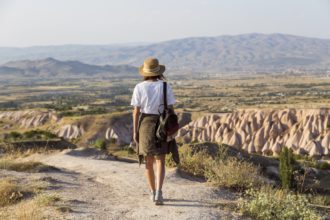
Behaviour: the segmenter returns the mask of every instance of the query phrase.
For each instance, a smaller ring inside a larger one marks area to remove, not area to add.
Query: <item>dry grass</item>
[[[240,191],[252,187],[260,187],[263,183],[260,178],[260,173],[258,168],[252,164],[244,161],[241,161],[233,157],[229,157],[226,161],[221,160],[215,161],[211,161],[205,172],[206,177],[212,184],[216,186],[221,187],[233,188]]]
[[[183,146],[179,148],[180,158],[181,162],[179,168],[183,170],[196,176],[204,177],[213,185],[220,187],[224,187],[234,189],[240,191],[252,187],[259,187],[264,184],[260,176],[259,168],[250,163],[236,159],[236,158],[227,156],[225,151],[219,147],[219,156],[211,155],[205,150],[193,151],[191,146],[187,145],[183,145]],[[166,157],[167,166],[173,166],[174,164],[170,157]]]
[[[0,219],[11,219],[30,220],[34,220],[45,219],[44,212],[46,207],[56,206],[54,204],[62,199],[56,194],[51,194],[44,192],[44,190],[42,182],[38,181],[28,184],[11,179],[0,180],[0,207],[6,207],[0,211]]]
[[[46,147],[38,147],[26,149],[21,149],[17,147],[10,143],[0,142],[0,151],[2,150],[5,154],[0,157],[0,159],[8,159],[12,160],[18,158],[22,158],[27,157],[33,154],[37,153],[41,153],[46,154],[51,152],[54,150],[51,150]]]
[[[61,198],[56,194],[49,194],[41,193],[43,194],[39,194],[34,198],[36,202],[39,206],[51,206],[55,204],[57,202],[61,200]]]
[[[187,145],[185,145],[180,148],[180,169],[184,169],[183,170],[196,176],[204,177],[205,176],[205,172],[207,168],[212,160],[212,157],[205,152],[207,151],[201,151],[194,153],[191,148]]]
[[[39,220],[44,219],[43,216],[41,207],[37,204],[35,200],[30,200],[32,201],[29,201],[22,203],[16,208],[15,213],[17,217],[17,219],[24,220]]]
[[[39,162],[30,161],[26,162],[17,162],[12,160],[6,159],[0,159],[0,169],[4,169],[13,171],[22,172],[41,172],[46,171],[50,169],[57,169],[54,167],[43,164]]]
[[[23,201],[22,201],[18,204],[10,209],[9,214],[7,211],[7,214],[2,216],[0,214],[0,217],[5,217],[3,218],[9,219],[30,220],[35,220],[48,219],[45,214],[45,209],[46,207],[55,206],[56,201],[60,201],[60,197],[58,195],[54,194],[47,194],[43,193],[37,195],[33,198],[29,200]]]
[[[14,181],[10,179],[4,179],[0,180],[0,207],[2,207],[16,203],[20,201],[23,197],[22,189]]]

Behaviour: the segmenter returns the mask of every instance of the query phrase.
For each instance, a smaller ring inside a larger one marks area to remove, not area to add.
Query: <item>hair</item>
[[[157,76],[145,76],[143,77],[144,81],[149,80],[165,80],[166,78],[161,74]]]

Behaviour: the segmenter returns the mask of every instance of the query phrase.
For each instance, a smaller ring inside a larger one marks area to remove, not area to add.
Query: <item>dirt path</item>
[[[139,167],[137,163],[129,163],[102,159],[90,150],[69,150],[49,155],[36,156],[32,159],[67,170],[64,177],[54,176],[53,178],[58,182],[60,195],[67,201],[70,201],[70,206],[73,211],[65,214],[65,219],[168,219],[238,219],[238,217],[232,213],[222,210],[218,203],[234,199],[234,195],[228,191],[222,190],[217,190],[209,186],[205,183],[188,177],[184,177],[175,170],[168,170],[166,176],[163,191],[165,202],[164,206],[156,206],[149,200],[148,191],[144,175],[144,166]]]

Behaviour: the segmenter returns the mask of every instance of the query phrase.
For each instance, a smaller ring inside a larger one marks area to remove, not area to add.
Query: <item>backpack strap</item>
[[[167,83],[165,80],[163,83],[163,89],[164,103],[164,110],[167,110],[168,109],[167,102]]]

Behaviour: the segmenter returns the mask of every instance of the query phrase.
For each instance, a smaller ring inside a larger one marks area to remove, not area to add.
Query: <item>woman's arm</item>
[[[140,107],[134,107],[133,114],[133,138],[136,143],[140,142],[139,141],[138,138],[138,123],[140,111]]]

